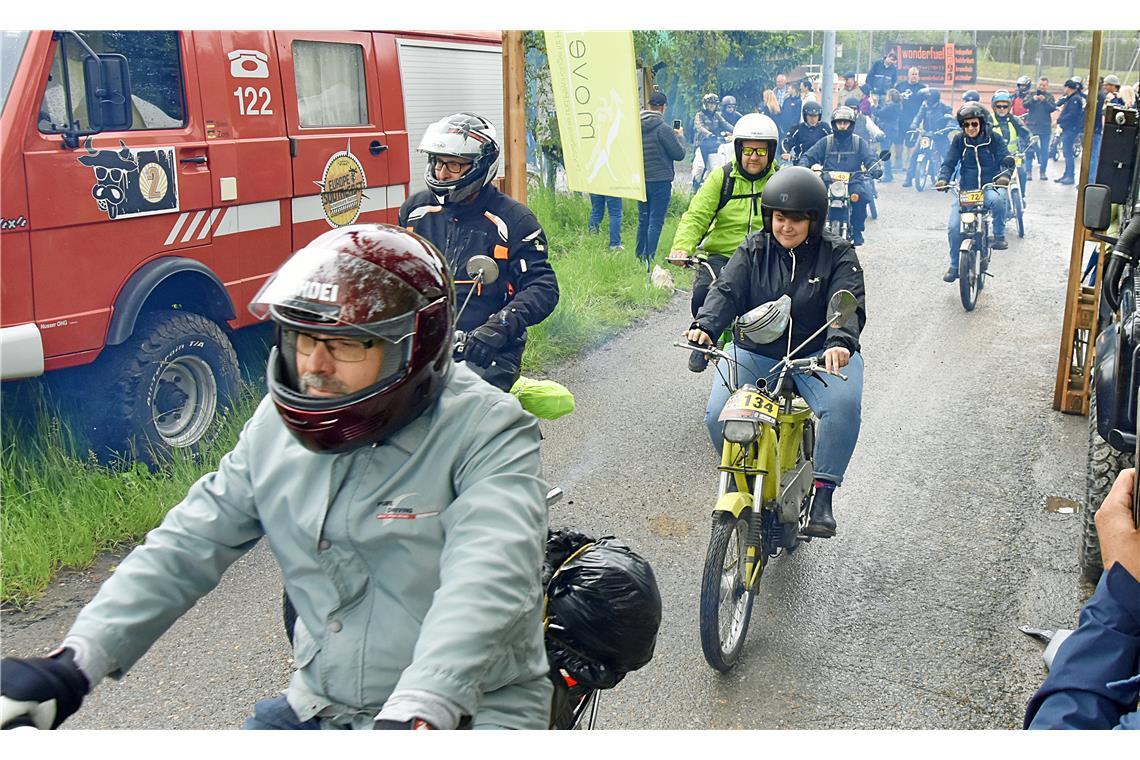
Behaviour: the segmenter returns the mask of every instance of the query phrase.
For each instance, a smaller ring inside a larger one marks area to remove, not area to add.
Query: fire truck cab
[[[93,380],[80,388],[87,436],[94,446],[114,451],[193,446],[237,392],[239,373],[231,333],[257,321],[245,308],[263,282],[289,254],[331,227],[367,222],[394,222],[407,194],[423,187],[424,158],[414,150],[426,125],[456,111],[472,111],[503,125],[501,41],[499,33],[436,33],[345,31],[149,31],[0,31],[0,380],[29,377],[91,363]]]

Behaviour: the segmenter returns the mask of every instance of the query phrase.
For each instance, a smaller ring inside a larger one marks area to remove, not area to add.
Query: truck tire
[[[239,386],[239,365],[233,346],[219,326],[204,316],[189,312],[164,310],[151,312],[140,317],[133,334],[125,343],[107,349],[102,369],[97,376],[109,386],[90,437],[101,459],[109,453],[127,456],[151,464],[158,464],[173,449],[193,448],[203,439],[217,417],[236,397]]]
[[[1096,510],[1107,495],[1118,473],[1130,465],[1128,454],[1118,451],[1101,438],[1097,430],[1095,382],[1090,392],[1090,403],[1088,419],[1089,431],[1089,441],[1086,480],[1086,500],[1081,516],[1081,534],[1078,546],[1078,562],[1082,576],[1091,583],[1097,583],[1103,571],[1103,566],[1098,537],[1094,520]]]

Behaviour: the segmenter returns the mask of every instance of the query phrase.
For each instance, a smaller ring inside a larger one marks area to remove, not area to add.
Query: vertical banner
[[[568,182],[571,190],[645,201],[644,171],[638,94],[632,31],[565,32],[548,30],[545,35],[552,87]]]

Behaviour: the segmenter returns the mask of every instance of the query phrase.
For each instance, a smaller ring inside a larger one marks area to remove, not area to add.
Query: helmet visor
[[[413,333],[417,312],[429,304],[423,295],[384,268],[358,256],[318,249],[303,249],[281,266],[262,287],[248,307],[259,320],[271,315],[295,328],[330,333],[363,333],[392,342],[399,342]]]

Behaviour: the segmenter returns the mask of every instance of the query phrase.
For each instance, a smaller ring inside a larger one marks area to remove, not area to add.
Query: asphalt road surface
[[[604,346],[551,373],[577,396],[576,413],[543,425],[547,478],[568,494],[552,511],[551,524],[619,536],[651,560],[662,592],[664,617],[653,662],[602,696],[599,726],[610,729],[745,728],[1019,728],[1027,700],[1044,676],[1039,646],[1017,630],[1020,624],[1071,628],[1090,588],[1080,583],[1075,559],[1079,515],[1046,511],[1048,496],[1083,501],[1086,420],[1053,412],[1051,402],[1060,338],[1075,189],[1037,180],[1028,185],[1027,235],[1020,241],[1011,225],[1008,251],[995,253],[990,279],[973,314],[962,310],[955,285],[945,284],[947,195],[903,189],[897,181],[881,187],[879,220],[869,222],[860,257],[866,271],[868,321],[862,338],[866,372],[861,436],[844,485],[835,497],[839,534],[778,559],[765,572],[742,659],[728,676],[712,671],[701,655],[697,620],[700,577],[708,538],[717,464],[701,421],[712,374],[691,375],[673,341],[689,321],[687,292]],[[230,570],[219,587],[178,622],[121,682],[105,681],[67,725],[71,728],[238,728],[256,700],[277,695],[287,684],[292,664],[280,620],[280,575],[266,547],[258,546]],[[34,655],[53,648],[116,560],[108,558],[90,572],[65,576],[33,610],[3,615],[3,654]]]

